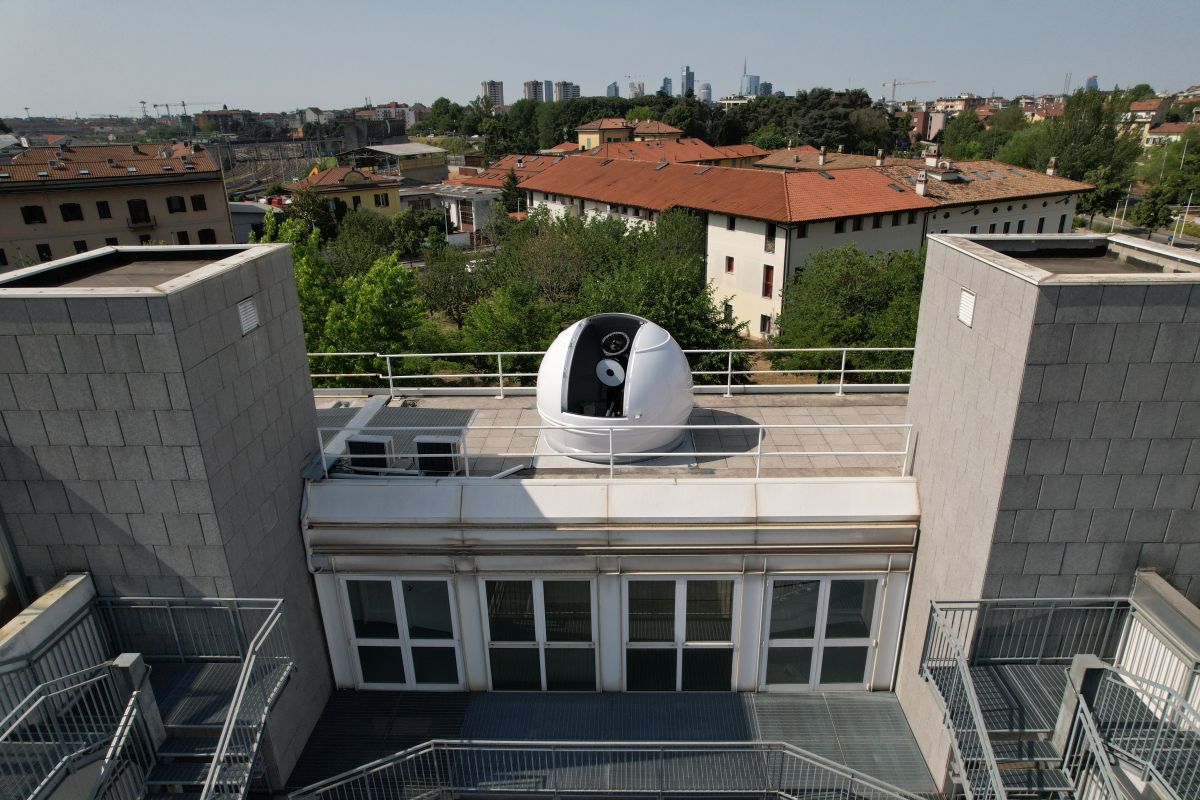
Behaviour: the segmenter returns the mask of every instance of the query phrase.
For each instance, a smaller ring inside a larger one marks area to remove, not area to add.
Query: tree
[[[389,254],[392,250],[393,235],[389,219],[376,212],[364,209],[349,211],[340,221],[338,234],[328,245],[328,255],[332,269],[340,278],[361,275],[370,269],[377,260]]]
[[[322,345],[329,352],[373,351],[394,353],[411,351],[412,333],[425,321],[425,307],[418,294],[412,271],[400,263],[394,255],[378,259],[364,274],[346,279],[343,299],[329,306]]]
[[[11,134],[11,128],[7,125],[3,119],[0,119],[0,134]]]
[[[417,273],[417,287],[430,311],[441,312],[461,330],[469,310],[485,295],[486,286],[484,276],[465,252],[454,247],[445,246],[427,253],[424,267]]]
[[[1123,91],[1123,98],[1125,102],[1129,103],[1142,101],[1152,99],[1156,96],[1155,90],[1148,84],[1144,83],[1139,83]]]
[[[983,124],[974,110],[967,110],[954,117],[944,128],[941,153],[948,158],[966,160],[979,158],[984,154],[981,142],[984,132]]]
[[[1084,180],[1097,188],[1080,196],[1077,206],[1078,213],[1089,215],[1089,227],[1096,214],[1104,214],[1112,212],[1125,194],[1127,184],[1115,173],[1110,165],[1102,165],[1085,174]]]
[[[305,236],[309,230],[317,230],[322,240],[331,239],[337,233],[337,220],[325,202],[313,188],[306,186],[292,191],[292,202],[286,207],[285,214],[286,218],[298,220],[304,228]]]
[[[759,128],[749,136],[749,141],[753,144],[765,150],[773,150],[782,148],[786,146],[787,142],[786,136],[783,130],[777,125],[773,123],[769,123]]]
[[[625,116],[626,119],[632,121],[641,121],[652,120],[655,118],[654,113],[654,109],[648,106],[636,106],[628,111]]]
[[[510,168],[504,179],[502,186],[501,201],[505,211],[510,212],[515,212],[520,210],[520,206],[524,198],[524,194],[519,187],[519,181],[514,170]]]
[[[389,221],[391,241],[390,249],[401,257],[418,256],[426,246],[430,227],[441,230],[445,216],[443,209],[417,211],[410,207],[392,216]]]
[[[1129,214],[1130,221],[1139,226],[1147,229],[1147,240],[1159,228],[1167,226],[1173,220],[1173,213],[1170,206],[1171,192],[1168,187],[1161,185],[1150,188],[1133,207]]]
[[[499,287],[488,297],[475,304],[464,319],[464,331],[467,341],[473,349],[488,351],[533,351],[545,349],[562,328],[562,319],[560,311],[539,295],[537,288],[529,283],[514,283]]]

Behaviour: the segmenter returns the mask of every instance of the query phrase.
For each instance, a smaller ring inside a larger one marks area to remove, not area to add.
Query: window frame
[[[197,232],[199,244],[217,244],[217,238],[215,229],[211,228],[203,228]]]
[[[81,203],[68,202],[59,204],[60,215],[63,222],[84,221],[84,216]],[[68,209],[72,209],[72,216],[68,216]]]
[[[27,205],[21,207],[22,219],[26,225],[46,224],[47,220],[44,207],[40,205]]]
[[[863,222],[864,218],[861,216],[856,216],[852,218],[852,232],[861,232],[863,229]]]
[[[99,200],[95,202],[98,219],[111,219],[112,217],[111,207],[109,201],[105,200]]]
[[[727,219],[726,224],[726,231],[736,231],[736,216],[732,215],[726,215]]]
[[[547,688],[546,649],[592,649],[595,686],[593,691],[600,692],[600,658],[598,600],[598,591],[595,576],[566,574],[549,576],[522,574],[490,574],[477,579],[488,691],[536,691],[529,689],[496,689],[493,682],[491,656],[492,649],[537,649],[539,663],[541,692],[582,691],[587,690],[551,690]],[[488,611],[487,585],[488,581],[503,582],[531,582],[534,626],[534,641],[518,642],[493,642]],[[548,641],[546,635],[544,585],[546,581],[587,583],[589,587],[590,615],[590,631],[591,637],[589,641]]]
[[[762,275],[761,296],[766,299],[770,299],[774,297],[774,264],[763,263]]]
[[[735,260],[734,256],[730,256],[726,255],[725,258],[725,266],[724,270],[725,274],[733,274],[735,270]]]
[[[845,218],[834,220],[834,234],[841,234],[845,233]]]
[[[207,211],[207,199],[204,193],[191,195],[189,198],[191,206],[192,212]]]
[[[187,213],[187,208],[186,197],[179,195],[165,197],[165,203],[167,208],[168,214]]]
[[[392,575],[346,574],[339,576],[339,597],[346,640],[356,689],[404,690],[409,691],[462,691],[466,685],[461,628],[459,621],[454,580],[447,576],[408,574]],[[456,667],[459,680],[457,684],[417,683],[412,655],[413,640],[409,636],[407,610],[403,597],[403,585],[405,581],[414,582],[438,582],[446,584],[452,631],[452,639],[419,639],[416,646],[445,647],[453,645],[455,651]],[[389,583],[398,631],[398,638],[360,637],[356,634],[349,598],[348,585],[352,581]],[[378,646],[399,648],[401,653],[406,683],[389,683],[367,682],[363,678],[358,646]]]

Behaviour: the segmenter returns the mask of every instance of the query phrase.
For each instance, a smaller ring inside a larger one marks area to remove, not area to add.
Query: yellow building
[[[660,121],[650,120],[638,122],[619,118],[601,118],[580,126],[575,129],[579,146],[586,150],[605,144],[616,142],[674,140],[682,136],[683,131]]]

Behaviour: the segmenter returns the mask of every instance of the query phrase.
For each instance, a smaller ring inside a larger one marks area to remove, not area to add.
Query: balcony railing
[[[100,777],[88,800],[141,800],[145,794],[145,780],[156,762],[156,750],[140,705],[142,700],[140,691],[134,691],[129,699],[101,765]]]
[[[42,684],[99,664],[116,655],[111,646],[102,621],[94,614],[91,606],[86,606],[74,614],[53,633],[26,656],[0,664],[0,714],[7,714],[15,708]]]
[[[852,798],[856,800],[918,800],[916,795],[819,756],[784,743],[766,742],[699,743],[651,742],[455,741],[435,740],[360,767],[292,793],[291,800],[387,800],[479,794],[496,796],[587,797],[686,797],[719,796]]]
[[[1062,761],[1063,772],[1069,777],[1074,788],[1074,796],[1080,800],[1124,800],[1125,795],[1118,790],[1118,784],[1108,752],[1087,704],[1082,698],[1077,698],[1075,716],[1067,738]]]
[[[813,392],[843,394],[849,392],[907,391],[912,368],[912,348],[844,348],[701,349],[684,351],[693,367],[692,374],[696,393],[718,393]],[[531,394],[543,351],[515,351],[511,352],[484,352],[389,354],[374,352],[325,352],[309,353],[314,383],[385,391],[392,396],[431,394],[480,394],[484,395]],[[753,366],[756,359],[787,359],[810,366],[783,368]]]
[[[127,227],[131,230],[151,229],[157,226],[156,216],[152,215],[147,217],[131,218],[127,218]]]

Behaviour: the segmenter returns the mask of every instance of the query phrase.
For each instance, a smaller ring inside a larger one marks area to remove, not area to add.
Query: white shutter
[[[243,336],[247,334],[259,326],[259,321],[256,301],[252,298],[248,298],[238,303],[237,307],[240,321],[241,332]]]
[[[961,289],[959,306],[958,311],[958,317],[959,321],[971,328],[973,322],[973,317],[976,299],[976,294],[964,288]]]

